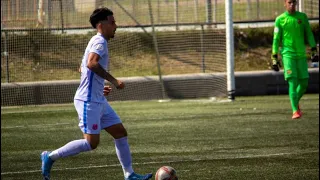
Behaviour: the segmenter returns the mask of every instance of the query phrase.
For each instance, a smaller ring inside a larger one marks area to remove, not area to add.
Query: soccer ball
[[[178,178],[176,174],[176,170],[173,168],[169,166],[162,166],[162,167],[158,169],[155,176],[155,180],[178,180]]]

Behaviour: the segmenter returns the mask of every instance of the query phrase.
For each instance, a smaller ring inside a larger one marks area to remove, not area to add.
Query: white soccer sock
[[[62,147],[53,151],[49,154],[49,157],[54,161],[60,158],[65,157],[72,156],[78,154],[78,153],[92,150],[90,143],[85,139],[81,139],[79,140],[75,140],[68,143]]]
[[[122,165],[123,170],[125,178],[127,178],[130,174],[134,172],[132,168],[132,161],[131,154],[129,146],[127,139],[127,137],[122,137],[124,138],[116,139],[114,140],[116,149],[116,153],[121,165]]]

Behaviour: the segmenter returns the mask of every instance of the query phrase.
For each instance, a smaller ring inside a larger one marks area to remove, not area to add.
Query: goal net
[[[298,1],[297,7],[298,5],[299,10],[305,13],[306,13],[309,18],[319,18],[319,1],[315,0],[298,0],[297,3]]]
[[[95,8],[104,6],[109,8],[113,11],[118,27],[115,37],[109,43],[110,62],[108,71],[116,77],[124,81],[127,85],[123,91],[114,89],[108,98],[110,100],[138,100],[170,98],[174,99],[195,98],[228,97],[227,82],[225,12],[225,1],[221,0],[65,0],[3,0],[1,4],[1,100],[2,106],[34,104],[63,103],[72,102],[74,94],[79,84],[80,76],[78,70],[84,51],[90,39],[96,32],[90,26],[89,19],[90,15]],[[240,0],[233,3],[233,21],[272,20],[277,16],[273,9],[283,10],[283,5],[277,1],[248,1]],[[308,2],[304,2],[305,8],[309,7]]]
[[[130,100],[176,98],[204,98],[216,96],[223,97],[227,95],[226,88],[225,31],[204,23],[214,23],[212,19],[206,17],[206,5],[204,1],[199,1],[196,5],[194,1],[151,1],[151,9],[148,5],[148,1],[139,0],[129,1],[96,1],[97,5],[109,7],[114,13],[118,26],[115,38],[109,42],[110,62],[108,70],[115,76],[127,82],[127,88],[122,91],[114,90],[107,99],[114,100]],[[43,13],[39,15],[40,22],[35,22],[34,27],[24,27],[22,22],[18,30],[14,29],[13,24],[5,24],[6,28],[2,30],[2,82],[10,82],[2,84],[2,105],[42,104],[72,101],[73,95],[76,90],[77,81],[66,81],[70,80],[79,80],[78,68],[85,48],[89,40],[95,33],[89,24],[88,18],[95,7],[86,6],[91,2],[75,0],[73,8],[65,1],[43,1],[41,5]],[[162,26],[155,26],[157,49],[154,44],[151,28],[151,19],[155,25],[161,24]],[[35,5],[39,7],[39,2]]]

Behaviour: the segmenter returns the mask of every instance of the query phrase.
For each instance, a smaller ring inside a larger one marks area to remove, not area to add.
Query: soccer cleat
[[[125,180],[148,180],[152,178],[152,174],[140,175],[133,172],[128,178],[125,178]]]
[[[46,151],[45,151],[41,153],[41,158],[42,164],[41,168],[43,177],[43,180],[50,180],[50,171],[54,162],[49,156],[50,152]]]
[[[300,105],[298,105],[298,112],[300,115],[301,116],[302,116],[302,112],[300,108]]]
[[[301,117],[301,113],[300,115],[299,111],[295,111],[293,114],[292,119],[297,119]]]

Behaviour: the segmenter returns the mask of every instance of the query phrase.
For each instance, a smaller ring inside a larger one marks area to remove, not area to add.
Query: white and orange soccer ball
[[[162,167],[158,169],[155,176],[155,180],[178,180],[178,178],[176,174],[176,170],[173,168],[169,166],[162,166]]]

